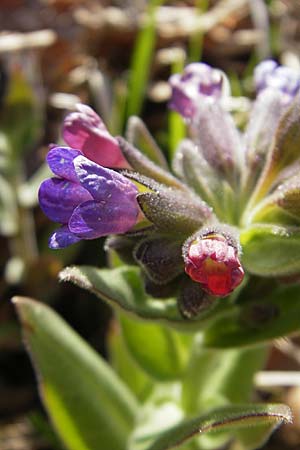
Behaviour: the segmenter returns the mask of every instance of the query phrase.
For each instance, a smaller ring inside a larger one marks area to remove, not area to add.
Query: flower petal
[[[68,226],[65,225],[60,228],[54,231],[50,237],[48,243],[50,248],[53,249],[57,249],[64,248],[72,244],[79,242],[81,239],[70,232]]]
[[[106,167],[128,167],[128,164],[123,156],[116,139],[109,133],[100,117],[88,106],[83,104],[82,104],[78,104],[77,107],[78,112],[73,112],[66,116],[63,129],[63,139],[72,147],[80,149],[85,156],[91,160]]]
[[[74,182],[78,182],[77,176],[74,168],[73,161],[78,155],[81,155],[81,151],[66,147],[55,147],[50,150],[47,156],[47,161],[52,172],[59,177],[61,177]]]
[[[42,210],[49,218],[55,222],[62,223],[67,223],[75,207],[81,203],[91,199],[91,194],[79,184],[74,183],[70,181],[57,178],[52,178],[44,181],[41,185],[39,191],[39,202]]]
[[[94,163],[83,156],[78,156],[74,161],[74,165],[77,176],[82,186],[87,190],[88,190],[95,200],[100,202],[109,200],[120,204],[125,199],[131,199],[132,203],[136,203],[137,189],[133,183],[122,175],[112,170],[102,167],[95,163]]]
[[[134,226],[137,220],[138,212],[137,206],[126,200],[121,203],[109,202],[98,203],[94,201],[88,201],[78,206],[74,211],[69,221],[69,230],[83,239],[93,239],[101,236],[105,236],[111,234],[115,234],[124,233]]]

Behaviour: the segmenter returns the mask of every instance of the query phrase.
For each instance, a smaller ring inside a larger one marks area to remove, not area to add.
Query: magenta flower
[[[118,168],[128,168],[129,166],[121,151],[116,139],[111,136],[100,117],[89,106],[82,104],[77,104],[77,112],[73,112],[67,115],[64,121],[63,132],[63,137],[66,143],[71,147],[80,150],[82,154],[91,160],[105,167]]]
[[[136,224],[139,212],[139,208],[136,199],[137,189],[133,183],[123,176],[112,170],[102,167],[86,158],[77,150],[61,147],[55,147],[48,153],[47,160],[50,167],[56,177],[45,180],[39,188],[39,200],[41,208],[48,217],[55,222],[61,223],[62,227],[55,231],[50,238],[49,243],[50,248],[56,249],[65,247],[82,239],[93,239],[111,234],[125,233]]]
[[[202,288],[211,295],[220,296],[228,296],[242,281],[244,276],[244,272],[238,257],[238,250],[228,242],[224,236],[212,233],[205,236],[196,238],[190,243],[185,256],[185,270],[192,280],[200,283]]]
[[[197,107],[200,102],[206,99],[215,100],[219,99],[222,95],[224,77],[221,71],[210,67],[209,65],[202,63],[192,63],[186,67],[182,75],[176,74],[172,75],[169,80],[172,90],[172,96],[169,106],[181,114],[184,118],[192,118],[197,111]]]

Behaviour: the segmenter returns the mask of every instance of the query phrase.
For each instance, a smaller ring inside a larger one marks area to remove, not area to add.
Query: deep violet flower
[[[102,167],[83,156],[78,150],[62,147],[57,147],[50,150],[47,157],[48,164],[56,177],[45,180],[40,187],[39,194],[40,205],[45,214],[52,220],[62,224],[62,227],[55,231],[50,238],[49,245],[53,249],[65,247],[82,239],[93,239],[111,234],[124,233],[135,225],[139,213],[139,209],[136,199],[137,189],[133,183],[120,174],[112,170]]]
[[[103,122],[93,109],[86,105],[82,104],[76,104],[77,111],[67,115],[64,121],[63,130],[63,137],[66,143],[71,147],[80,150],[84,156],[97,163],[105,167],[118,168],[128,168],[129,166],[120,149],[117,141],[108,131]]]

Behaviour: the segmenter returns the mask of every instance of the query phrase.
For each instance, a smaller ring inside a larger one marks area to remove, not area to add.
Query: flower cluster
[[[50,248],[61,248],[83,239],[92,239],[109,235],[106,248],[115,250],[126,263],[139,265],[142,271],[146,291],[155,297],[177,296],[180,312],[189,319],[211,305],[214,298],[227,296],[243,282],[244,272],[265,277],[297,275],[300,271],[298,240],[300,233],[300,179],[298,174],[300,162],[299,139],[300,102],[299,98],[300,74],[273,61],[264,61],[256,67],[254,79],[257,95],[249,114],[249,120],[243,132],[237,128],[233,117],[225,108],[224,97],[229,96],[228,81],[224,73],[200,62],[187,66],[182,75],[176,74],[169,79],[173,94],[169,105],[183,116],[191,135],[180,143],[170,170],[162,154],[141,122],[136,120],[131,123],[153,144],[150,152],[135,148],[133,137],[129,143],[122,138],[112,137],[97,114],[89,106],[81,105],[64,119],[63,136],[69,147],[54,147],[48,154],[48,163],[55,176],[41,184],[39,196],[42,209],[50,219],[63,225],[50,237]]]
[[[39,191],[39,201],[42,209],[47,216],[55,222],[61,223],[62,227],[55,231],[50,238],[49,245],[52,249],[61,248],[77,242],[82,239],[94,239],[114,233],[125,233],[136,224],[139,213],[139,209],[136,199],[137,189],[131,181],[115,171],[99,165],[99,163],[117,165],[125,161],[122,155],[116,140],[110,136],[101,120],[92,109],[85,105],[78,105],[79,112],[70,114],[65,120],[64,135],[66,141],[75,148],[55,147],[50,150],[47,156],[47,161],[51,170],[56,176],[43,182]],[[96,148],[105,149],[97,155]]]

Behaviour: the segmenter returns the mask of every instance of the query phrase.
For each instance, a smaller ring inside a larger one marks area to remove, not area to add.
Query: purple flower
[[[220,70],[212,69],[209,65],[202,63],[192,63],[186,67],[182,75],[176,74],[171,76],[169,80],[172,90],[172,96],[169,106],[181,114],[184,118],[193,118],[193,117],[197,111],[197,104],[204,100],[214,101],[220,99],[223,94],[224,75]]]
[[[169,79],[172,89],[172,97],[169,106],[179,112],[184,118],[189,120],[194,140],[198,148],[210,165],[216,169],[218,173],[223,175],[226,173],[230,182],[235,180],[237,176],[236,172],[238,167],[241,163],[241,141],[239,133],[231,116],[225,109],[222,101],[229,93],[228,81],[225,75],[219,70],[214,69],[206,64],[202,63],[192,63],[186,67],[182,75],[176,74]]]
[[[134,184],[122,175],[112,170],[102,167],[86,158],[77,150],[64,147],[55,147],[48,153],[47,160],[50,167],[56,177],[45,180],[41,185],[39,191],[39,200],[41,208],[48,217],[55,222],[61,223],[62,227],[55,231],[50,238],[49,243],[50,248],[56,249],[65,247],[82,239],[93,239],[111,234],[125,233],[136,224],[139,212],[139,208],[136,200],[137,190]]]
[[[63,137],[65,141],[69,146],[80,150],[84,156],[97,163],[105,167],[118,168],[128,168],[129,166],[121,151],[116,139],[111,136],[100,117],[89,106],[82,104],[77,104],[77,112],[73,112],[67,115],[64,121],[63,132]]]
[[[278,65],[274,60],[265,60],[257,65],[254,72],[254,78],[256,89],[258,94],[251,111],[248,124],[245,131],[245,142],[247,163],[250,170],[254,167],[262,168],[267,153],[279,123],[283,115],[298,92],[300,87],[300,73],[288,67]]]
[[[254,73],[254,79],[257,92],[260,93],[266,89],[280,92],[283,103],[289,103],[295,96],[298,92],[300,87],[300,75],[298,71],[288,67],[279,65],[274,60],[265,60],[256,66]]]

